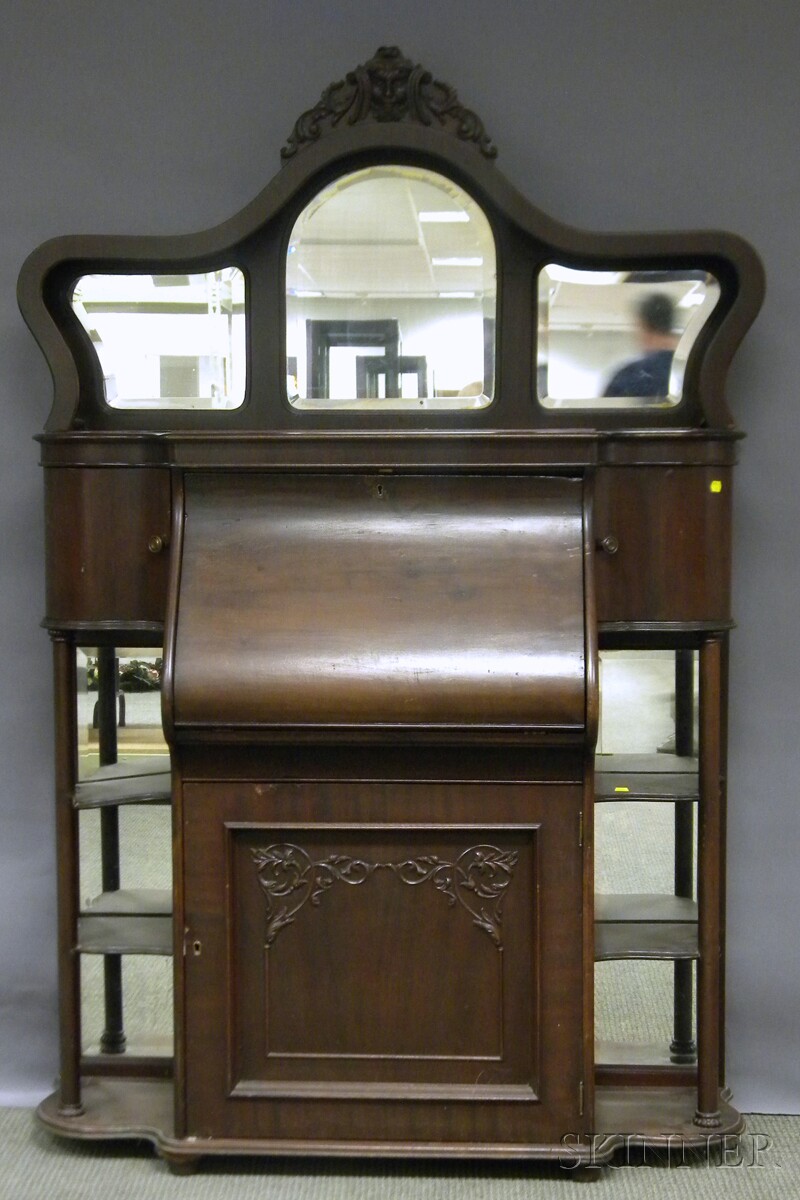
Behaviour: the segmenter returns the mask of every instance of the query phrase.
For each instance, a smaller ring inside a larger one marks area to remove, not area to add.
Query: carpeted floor
[[[723,1197],[727,1200],[796,1200],[800,1195],[800,1117],[754,1115],[748,1118],[749,1134],[730,1144],[727,1159],[668,1165],[654,1160],[604,1169],[593,1184],[571,1178],[568,1172],[539,1164],[409,1162],[344,1162],[339,1160],[233,1159],[207,1160],[196,1174],[188,1178],[175,1178],[147,1146],[112,1143],[78,1144],[58,1139],[37,1124],[29,1109],[1,1109],[0,1114],[0,1200],[188,1200],[313,1200],[520,1200],[566,1200],[587,1194],[593,1200],[605,1197],[675,1200]]]

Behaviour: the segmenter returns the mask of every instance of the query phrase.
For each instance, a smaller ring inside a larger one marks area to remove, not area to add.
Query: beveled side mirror
[[[230,267],[196,274],[92,274],[79,277],[72,292],[71,306],[90,338],[102,369],[104,399],[111,408],[145,410],[235,409],[243,405],[245,393],[245,279],[240,269]]]
[[[487,407],[494,394],[496,283],[495,241],[486,215],[468,193],[441,174],[415,166],[374,166],[345,175],[321,191],[303,210],[291,231],[286,262],[287,388],[289,402],[297,409],[467,410]]]
[[[605,271],[575,269],[551,262],[540,271],[538,282],[538,341],[537,386],[539,402],[549,409],[633,409],[645,407],[673,408],[683,398],[683,377],[689,353],[721,296],[716,277],[702,270]]]

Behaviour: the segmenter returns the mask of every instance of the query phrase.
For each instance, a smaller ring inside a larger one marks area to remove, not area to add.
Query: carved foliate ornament
[[[397,47],[380,47],[372,59],[347,74],[345,78],[328,86],[315,106],[302,114],[280,155],[284,163],[304,147],[330,132],[343,120],[352,125],[368,119],[384,122],[414,121],[426,126],[436,125],[466,142],[472,142],[486,159],[495,159],[497,152],[478,115],[460,104],[456,91],[449,85],[434,79],[428,70],[406,58]]]
[[[251,850],[259,884],[267,900],[267,923],[265,945],[269,947],[283,928],[294,922],[295,916],[308,900],[316,907],[325,893],[336,881],[358,887],[378,870],[389,870],[406,885],[413,887],[431,881],[453,907],[458,902],[473,918],[473,924],[486,933],[498,949],[502,951],[502,904],[518,861],[518,853],[487,845],[472,846],[462,852],[455,861],[446,861],[435,855],[423,855],[392,861],[370,861],[345,855],[334,855],[314,862],[302,847],[288,842]]]

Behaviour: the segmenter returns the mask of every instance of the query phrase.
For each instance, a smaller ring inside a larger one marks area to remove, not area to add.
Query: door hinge
[[[582,809],[579,813],[579,847],[583,849],[584,843],[584,814]]]
[[[584,1116],[584,1082],[580,1081],[578,1089],[578,1116]]]

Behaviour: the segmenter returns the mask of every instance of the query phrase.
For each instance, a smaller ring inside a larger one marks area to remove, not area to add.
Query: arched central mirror
[[[409,165],[372,166],[343,176],[316,195],[299,216],[290,234],[286,264],[286,367],[288,400],[298,409],[467,410],[487,407],[494,394],[496,287],[496,246],[487,216],[467,192],[439,173]]]

